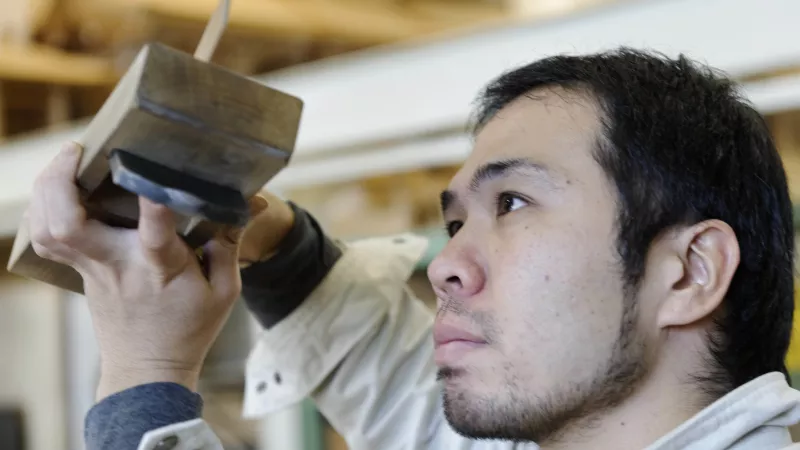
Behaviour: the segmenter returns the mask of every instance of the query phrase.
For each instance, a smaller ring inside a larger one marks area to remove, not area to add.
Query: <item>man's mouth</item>
[[[476,349],[487,345],[487,341],[479,335],[456,326],[440,323],[434,325],[433,333],[435,349],[435,361],[437,365],[441,367],[458,365],[458,363],[465,354]]]

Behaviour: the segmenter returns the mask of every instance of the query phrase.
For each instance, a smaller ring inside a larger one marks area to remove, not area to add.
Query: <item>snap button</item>
[[[157,443],[153,450],[171,450],[175,448],[179,442],[178,436],[174,435],[166,437]]]
[[[282,382],[282,378],[280,374],[281,373],[276,372],[274,375],[274,379],[276,383],[276,384],[280,384]]]
[[[258,383],[258,384],[256,387],[256,389],[258,393],[262,393],[266,390],[267,386],[267,383],[262,381],[263,382]]]

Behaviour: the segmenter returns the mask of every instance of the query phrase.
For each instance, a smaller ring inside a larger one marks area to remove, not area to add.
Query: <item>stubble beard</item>
[[[508,375],[503,400],[496,398],[478,398],[469,395],[468,390],[444,387],[443,392],[443,405],[446,418],[455,431],[466,437],[474,439],[499,439],[520,442],[535,442],[541,445],[571,439],[572,435],[592,427],[594,422],[605,412],[619,405],[633,393],[648,373],[649,365],[645,359],[646,350],[644,340],[639,337],[636,322],[638,316],[635,298],[633,294],[626,299],[618,337],[606,364],[595,372],[594,376],[570,386],[561,386],[552,392],[544,393],[527,392],[525,381]],[[444,380],[457,377],[460,372],[445,368],[439,371],[438,378]]]

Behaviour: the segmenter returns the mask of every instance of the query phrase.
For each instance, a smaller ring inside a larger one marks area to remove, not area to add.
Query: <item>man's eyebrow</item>
[[[446,212],[456,199],[456,195],[452,191],[446,190],[440,194],[440,200],[441,208],[442,212]]]
[[[479,167],[475,172],[470,182],[469,188],[472,192],[477,191],[484,182],[501,177],[515,171],[524,171],[527,173],[533,172],[539,175],[540,181],[544,181],[549,187],[556,188],[558,184],[549,170],[545,166],[523,158],[515,158],[491,162]],[[445,190],[440,195],[441,209],[444,214],[458,200],[455,192],[449,190]]]
[[[553,187],[557,185],[550,172],[545,166],[523,158],[514,158],[488,163],[478,168],[475,172],[470,183],[469,187],[471,191],[477,191],[484,182],[504,176],[511,172],[524,170],[526,172],[535,172],[543,180]]]

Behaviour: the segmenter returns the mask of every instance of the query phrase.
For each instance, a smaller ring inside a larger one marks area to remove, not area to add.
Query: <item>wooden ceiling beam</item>
[[[33,44],[17,45],[0,42],[0,80],[10,80],[49,83],[59,85],[88,86],[100,86],[114,84],[119,76],[114,70],[110,61],[106,58],[68,53],[50,47]]]
[[[794,204],[800,204],[800,111],[789,111],[768,117],[768,122],[776,145],[780,153],[786,174],[791,198]]]
[[[480,12],[471,6],[469,13],[444,18],[441,13],[433,15],[424,14],[425,9],[417,10],[398,4],[328,0],[237,0],[232,2],[228,27],[231,31],[276,36],[308,37],[314,39],[334,39],[356,45],[374,45],[411,39],[481,19]],[[97,26],[97,14],[127,17],[131,15],[144,16],[149,20],[180,20],[199,23],[206,22],[217,5],[218,0],[71,0],[73,15],[80,15],[78,23],[92,23]],[[462,8],[454,5],[454,9]]]
[[[401,8],[394,8],[389,6],[375,7],[363,4],[352,4],[327,0],[239,0],[232,3],[229,28],[246,31],[307,36],[314,38],[332,38],[364,44],[377,44],[409,39],[431,31],[433,24],[405,14]],[[199,21],[207,21],[218,0],[175,0],[168,2],[160,0],[133,0],[137,5],[153,15]]]
[[[459,2],[451,2],[440,0],[426,0],[409,3],[404,7],[408,10],[420,16],[432,19],[444,23],[450,22],[455,23],[477,23],[494,20],[503,20],[511,17],[511,13],[508,8],[504,8],[502,4]]]

